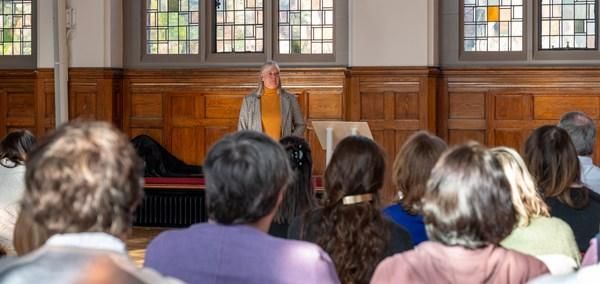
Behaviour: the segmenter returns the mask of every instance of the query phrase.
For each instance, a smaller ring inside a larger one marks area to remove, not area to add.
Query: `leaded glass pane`
[[[198,21],[198,0],[146,0],[146,8],[145,12],[146,20],[146,54],[198,54],[198,40],[199,36]]]
[[[31,45],[32,47],[32,25],[31,21],[32,5],[32,0],[0,0],[0,55],[32,55]]]
[[[544,50],[563,49],[596,49],[596,26],[595,11],[596,0],[554,0],[550,1],[542,1],[540,9],[541,13],[540,21],[542,26],[540,37],[540,49]]]
[[[213,48],[216,53],[246,53],[263,52],[263,6],[263,1],[253,0],[211,0],[216,2],[215,17],[215,42]]]
[[[334,7],[333,0],[279,0],[279,54],[333,54],[334,16]]]
[[[463,31],[463,37],[464,51],[469,52],[498,52],[523,51],[523,1],[511,0],[464,0],[463,15],[464,22]]]

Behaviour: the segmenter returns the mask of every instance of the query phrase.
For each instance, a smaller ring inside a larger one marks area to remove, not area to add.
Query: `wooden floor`
[[[128,250],[129,255],[132,259],[138,266],[142,266],[147,245],[153,238],[161,232],[170,229],[168,228],[155,228],[137,227],[133,227],[132,234],[126,242]]]

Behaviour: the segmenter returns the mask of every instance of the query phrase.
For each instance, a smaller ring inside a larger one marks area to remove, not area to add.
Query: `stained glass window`
[[[200,31],[199,24],[199,0],[147,0],[145,13],[146,17],[146,50],[147,54],[199,54],[199,36]]]
[[[32,55],[32,0],[0,0],[0,55]]]
[[[279,50],[279,54],[333,54],[334,50],[333,42],[334,34],[334,7],[333,0],[279,0],[279,22],[278,20]]]
[[[263,6],[263,0],[212,0],[216,2],[216,19],[215,32],[216,40],[214,49],[218,53],[241,52],[263,52],[264,27]]]
[[[523,0],[464,0],[464,24],[463,28],[464,48],[464,52],[498,52],[523,51]]]
[[[596,8],[595,4],[596,0],[542,0],[540,10],[541,29],[540,42],[541,49],[596,49],[596,27],[595,12]]]

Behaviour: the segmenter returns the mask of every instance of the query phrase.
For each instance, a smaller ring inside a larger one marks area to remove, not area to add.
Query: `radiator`
[[[192,224],[207,221],[205,202],[204,190],[179,190],[167,189],[163,190],[159,189],[145,189],[145,195],[141,205],[137,209],[134,225],[139,226],[166,227],[186,227]]]

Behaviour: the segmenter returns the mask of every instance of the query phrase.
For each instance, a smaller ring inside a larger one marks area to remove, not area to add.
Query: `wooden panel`
[[[449,130],[448,133],[449,134],[448,141],[449,145],[462,144],[469,141],[476,141],[482,144],[486,144],[485,135],[485,131],[471,130]]]
[[[243,95],[234,96],[218,95],[205,95],[205,117],[208,118],[234,119],[237,120],[239,115],[242,99],[243,101]]]
[[[485,118],[485,93],[453,93],[455,92],[449,94],[449,118]]]
[[[73,91],[69,99],[69,115],[70,119],[79,118],[83,118],[92,119],[96,118],[97,111],[97,107],[96,102],[97,97],[95,93],[87,92],[77,92]]]
[[[519,151],[522,149],[523,143],[527,137],[523,135],[523,131],[520,129],[495,129],[494,132],[495,140],[493,146],[505,146],[513,148]]]
[[[205,153],[207,153],[214,144],[224,136],[235,131],[236,131],[236,129],[232,127],[227,127],[223,126],[219,127],[217,126],[213,126],[215,127],[208,127],[204,128],[204,145],[203,143],[204,154],[202,154],[201,159],[203,161],[205,157]]]
[[[313,119],[343,119],[343,108],[342,104],[343,102],[341,94],[330,93],[326,93],[320,94],[312,93],[308,95],[308,106],[307,117]]]
[[[599,107],[599,96],[579,96],[575,95],[563,96],[545,96],[541,95],[539,96],[534,96],[533,100],[534,104],[534,118],[537,119],[558,120],[564,113],[571,111],[580,111],[584,112],[594,119],[598,119],[600,114]]]
[[[142,93],[138,94],[131,94],[131,116],[137,118],[162,118],[162,94],[156,93]]]
[[[193,164],[198,164],[202,161],[199,161],[199,155],[198,138],[196,134],[196,128],[192,127],[173,127],[171,130],[171,135],[170,137],[172,142],[170,151],[174,155],[186,163]]]
[[[495,95],[495,107],[494,112],[496,120],[522,120],[528,117],[526,111],[526,107],[524,103],[522,95]]]
[[[419,119],[419,97],[417,93],[395,93],[395,119]]]
[[[147,135],[151,137],[156,141],[161,144],[164,144],[163,140],[162,129],[142,128],[132,128],[130,132],[130,138],[132,139],[137,136],[142,135]]]
[[[384,111],[385,107],[384,94],[382,93],[362,93],[361,91],[360,98],[360,120],[372,120],[376,119],[381,120],[385,118],[385,114]]]
[[[35,117],[35,98],[33,93],[6,93],[8,107],[6,113],[7,118],[16,117],[16,118],[23,117]]]

